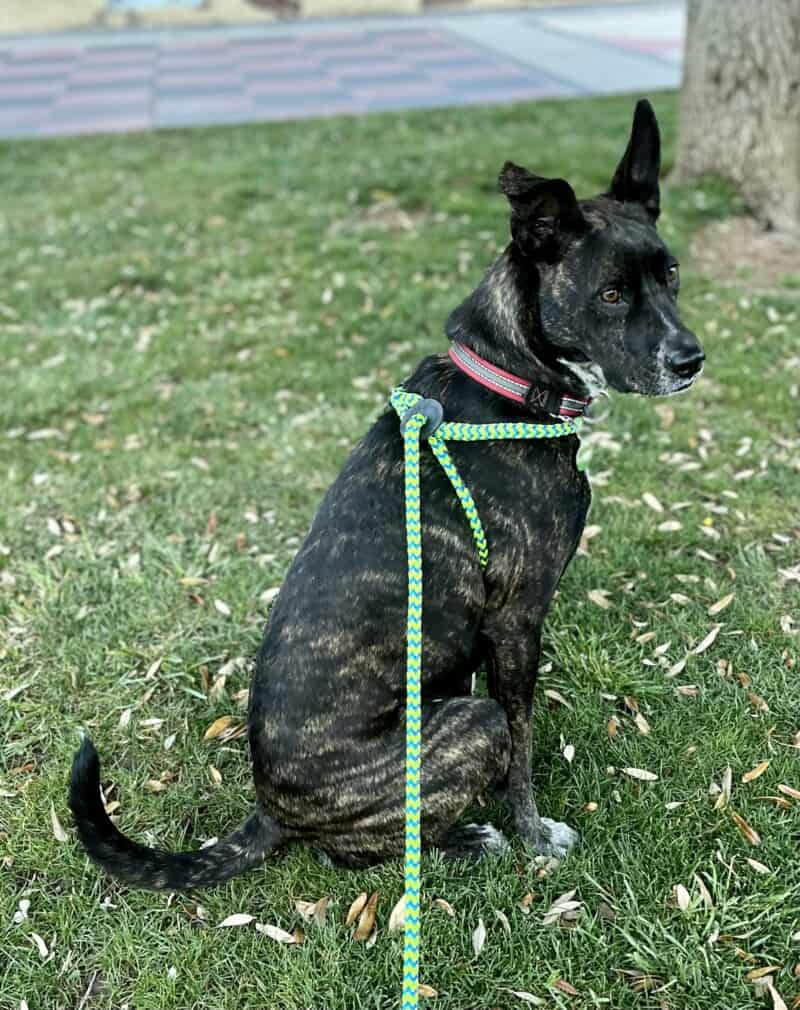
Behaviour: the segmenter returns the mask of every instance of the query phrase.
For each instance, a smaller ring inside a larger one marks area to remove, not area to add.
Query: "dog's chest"
[[[575,466],[575,443],[571,440],[550,440],[546,442],[503,442],[490,445],[479,464],[466,462],[471,488],[489,540],[490,554],[489,579],[503,596],[512,596],[518,590],[541,596],[543,604],[549,599],[579,542],[590,503],[589,481]]]

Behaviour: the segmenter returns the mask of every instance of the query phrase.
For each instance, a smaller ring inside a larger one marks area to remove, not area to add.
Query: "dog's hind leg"
[[[507,720],[501,706],[490,698],[455,697],[423,705],[421,765],[422,769],[422,835],[424,847],[437,846],[447,855],[460,858],[475,858],[505,849],[503,836],[489,825],[468,825],[454,830],[457,820],[472,801],[506,776],[511,752],[511,742]],[[369,777],[365,782],[350,782],[350,793],[374,798],[371,808],[355,818],[346,829],[329,838],[318,837],[318,843],[334,861],[353,867],[369,865],[402,856],[404,848],[405,796],[404,776],[405,726],[404,721],[390,736],[381,739],[379,756],[363,765]]]

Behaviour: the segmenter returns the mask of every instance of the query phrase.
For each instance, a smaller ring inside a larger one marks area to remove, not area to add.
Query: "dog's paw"
[[[437,845],[446,857],[451,858],[476,860],[488,855],[497,856],[504,854],[509,849],[509,843],[503,833],[489,824],[480,825],[472,823],[456,827],[447,832]]]
[[[539,844],[535,846],[539,854],[560,859],[564,857],[572,847],[579,843],[579,833],[565,823],[553,821],[549,818],[542,818],[541,821],[546,831]]]

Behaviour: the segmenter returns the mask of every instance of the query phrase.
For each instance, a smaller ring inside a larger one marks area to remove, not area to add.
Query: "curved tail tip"
[[[93,800],[99,803],[100,767],[98,754],[90,738],[85,737],[74,757],[71,770],[69,804],[73,812],[77,816],[84,813],[88,805],[94,806]]]

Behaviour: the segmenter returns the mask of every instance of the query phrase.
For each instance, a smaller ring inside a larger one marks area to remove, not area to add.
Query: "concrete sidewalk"
[[[283,119],[406,108],[497,103],[570,95],[652,91],[679,86],[685,21],[684,0],[665,0],[656,3],[429,14],[411,17],[359,18],[227,27],[5,37],[0,40],[0,136],[42,136]]]

